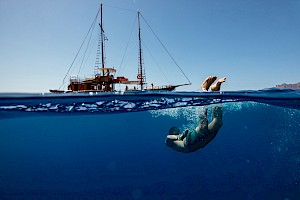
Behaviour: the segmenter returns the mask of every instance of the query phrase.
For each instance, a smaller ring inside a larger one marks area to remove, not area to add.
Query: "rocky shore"
[[[276,85],[276,88],[285,88],[296,89],[300,89],[300,82],[298,83],[292,84],[288,84],[284,83],[280,85]]]

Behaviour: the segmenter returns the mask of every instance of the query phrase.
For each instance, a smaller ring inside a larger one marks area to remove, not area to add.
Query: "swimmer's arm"
[[[168,139],[173,141],[178,139],[178,135],[167,135],[167,139]]]
[[[186,147],[185,149],[184,141],[178,140],[178,135],[168,135],[165,141],[166,145],[170,147],[176,151],[182,152],[186,152]]]
[[[177,140],[173,142],[173,146],[172,147],[175,151],[187,153],[186,146],[185,148],[184,141],[181,141]]]
[[[170,147],[172,147],[174,144],[174,140],[175,142],[178,138],[178,136],[176,135],[168,135],[165,141],[165,144]]]

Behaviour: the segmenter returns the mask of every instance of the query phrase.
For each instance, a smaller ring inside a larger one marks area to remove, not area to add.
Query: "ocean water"
[[[190,199],[254,199],[289,200],[300,199],[300,92],[292,90],[280,90],[270,89],[261,91],[245,91],[214,93],[160,93],[104,94],[53,95],[45,94],[0,94],[0,199],[147,199],[167,199],[171,200]],[[211,108],[216,104],[223,107],[223,125],[215,139],[204,148],[188,154],[176,152],[165,145],[165,139],[170,127],[177,126],[182,130],[195,127],[199,114],[204,112],[204,107],[208,107],[208,116],[211,117]]]

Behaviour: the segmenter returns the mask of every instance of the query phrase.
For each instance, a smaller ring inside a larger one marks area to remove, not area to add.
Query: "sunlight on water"
[[[10,94],[0,93],[0,112],[12,112],[19,111],[17,112],[62,113],[100,113],[123,112],[131,112],[151,110],[157,110],[171,108],[212,105],[222,103],[227,106],[231,110],[240,110],[241,103],[242,102],[256,102],[285,107],[295,108],[299,108],[300,95],[299,91],[290,90],[268,89],[270,90],[219,92],[206,93],[200,92],[147,92],[143,91],[132,93],[117,94],[113,93],[96,93],[92,95],[89,93],[53,94]],[[225,104],[227,103],[238,103],[236,104]],[[248,107],[252,103],[247,103]]]
[[[183,118],[187,121],[189,121],[194,122],[196,118],[197,119],[199,115],[204,113],[206,107],[207,109],[208,107],[208,116],[212,115],[211,114],[211,107],[216,106],[222,106],[223,108],[223,113],[226,114],[226,112],[231,111],[240,111],[244,108],[253,108],[257,107],[258,103],[252,102],[236,102],[234,103],[228,103],[218,104],[206,106],[197,106],[173,108],[161,110],[153,110],[149,111],[152,115],[154,117],[167,116],[171,117],[175,119]]]
[[[286,159],[286,163],[290,166],[288,173],[294,177],[295,184],[298,184],[298,181],[300,181],[300,172],[297,167],[300,166],[300,156],[297,150],[300,146],[300,138],[299,134],[300,126],[300,110],[288,109],[283,109],[281,115],[281,121],[278,122],[278,128],[274,127],[275,139],[270,143],[273,147],[273,157],[275,164],[279,166],[281,165],[280,161],[283,159]],[[288,154],[288,158],[286,157]]]
[[[235,112],[240,111],[244,108],[256,108],[259,103],[251,102],[233,102],[231,103],[227,103],[219,104],[204,106],[197,106],[178,108],[173,108],[161,110],[156,110],[148,111],[151,113],[152,117],[157,118],[157,117],[166,116],[170,117],[174,119],[183,119],[187,122],[180,127],[179,127],[182,131],[186,129],[187,129],[191,130],[195,128],[195,124],[198,124],[199,119],[199,115],[205,114],[204,113],[207,107],[208,111],[208,119],[212,118],[211,109],[214,106],[221,106],[223,109],[223,113],[225,116],[227,112]],[[244,128],[247,129],[247,127]]]

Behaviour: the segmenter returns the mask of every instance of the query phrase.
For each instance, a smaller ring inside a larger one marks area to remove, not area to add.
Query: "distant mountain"
[[[298,83],[292,84],[288,84],[284,83],[280,85],[276,85],[276,88],[285,88],[296,89],[300,89],[300,82]]]

